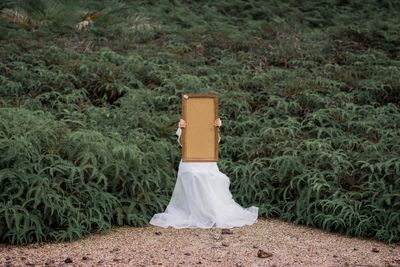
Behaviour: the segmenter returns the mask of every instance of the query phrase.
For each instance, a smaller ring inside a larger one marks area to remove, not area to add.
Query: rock
[[[120,251],[120,248],[116,247],[114,248],[109,252],[116,252]]]
[[[191,253],[187,252],[183,254],[187,256],[191,255]]]
[[[63,261],[66,263],[72,263],[73,262],[72,258],[68,257]]]
[[[45,263],[46,267],[47,266],[49,265],[54,266],[55,260],[53,259],[48,259]]]
[[[221,233],[224,234],[233,234],[233,231],[231,229],[225,228],[223,229],[222,229]]]
[[[155,234],[156,235],[160,235],[163,234],[159,231],[156,231]]]
[[[30,266],[35,266],[35,264],[30,262],[26,262],[25,265]]]
[[[198,261],[197,264],[202,264],[202,262],[200,261]]]
[[[263,250],[259,249],[257,255],[257,257],[262,258],[268,258],[273,256],[273,254],[269,252],[267,252]]]
[[[223,241],[221,245],[225,247],[228,247],[230,245],[228,243],[224,242]]]
[[[83,255],[82,260],[88,260],[90,259],[86,256],[84,256]]]
[[[221,240],[222,238],[223,237],[219,234],[214,234],[212,235],[213,239],[217,240]]]
[[[373,249],[372,247],[372,252],[378,253],[379,251],[375,246]]]
[[[257,245],[253,245],[253,248],[258,248],[258,246]]]
[[[335,258],[339,257],[337,255],[333,255],[334,259]]]

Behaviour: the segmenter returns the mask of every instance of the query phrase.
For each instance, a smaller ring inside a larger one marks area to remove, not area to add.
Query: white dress
[[[227,228],[238,227],[255,223],[258,217],[258,207],[253,206],[245,209],[235,202],[229,189],[230,179],[219,170],[216,162],[184,162],[181,160],[179,166],[177,179],[171,199],[164,213],[155,214],[150,221],[150,224],[166,228],[170,226],[174,228]],[[179,127],[176,133],[178,136],[178,143],[182,131]]]

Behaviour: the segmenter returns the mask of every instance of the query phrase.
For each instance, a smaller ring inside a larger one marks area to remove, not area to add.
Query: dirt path
[[[93,234],[81,240],[68,243],[33,244],[26,246],[12,246],[0,244],[0,266],[400,266],[400,244],[392,245],[386,245],[380,242],[347,237],[304,226],[297,225],[273,219],[260,219],[256,224],[232,229],[233,234],[221,234],[221,229],[167,229],[151,226],[141,228],[127,227],[115,227],[107,233],[99,234]]]

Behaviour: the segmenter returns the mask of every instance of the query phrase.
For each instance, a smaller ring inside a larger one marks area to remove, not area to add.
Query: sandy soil
[[[0,244],[0,266],[235,266],[346,266],[400,266],[400,244],[390,245],[374,241],[348,237],[274,219],[259,218],[256,224],[249,226],[233,228],[231,234],[223,234],[220,228],[204,229],[167,229],[151,226],[139,228],[129,227],[115,227],[107,233],[93,234],[75,242],[32,244],[25,246],[13,246]]]

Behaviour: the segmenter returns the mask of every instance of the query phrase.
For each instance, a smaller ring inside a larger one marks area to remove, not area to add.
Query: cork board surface
[[[218,134],[219,128],[213,125],[218,116],[218,99],[217,95],[211,94],[182,94],[182,117],[187,123],[186,127],[182,129],[182,161],[191,162],[218,161]]]

